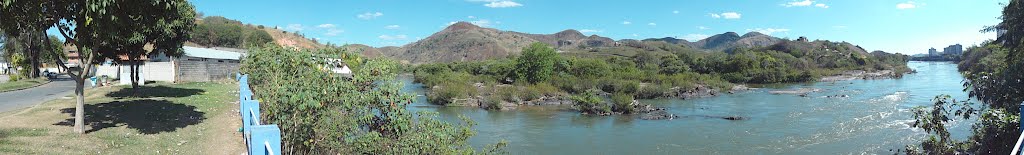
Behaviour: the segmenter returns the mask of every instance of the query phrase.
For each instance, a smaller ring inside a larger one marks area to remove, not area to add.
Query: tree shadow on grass
[[[199,95],[205,91],[200,89],[181,88],[162,86],[140,86],[137,88],[127,88],[121,89],[117,91],[106,94],[107,97],[119,98],[134,97],[141,98],[164,97],[186,97],[194,95]]]
[[[144,134],[155,134],[163,132],[172,132],[182,128],[200,123],[206,119],[203,112],[197,111],[195,106],[178,104],[163,100],[141,99],[143,100],[121,101],[116,101],[105,103],[85,105],[85,124],[92,127],[85,132],[92,132],[111,127],[125,126],[131,129],[135,129]],[[66,108],[59,110],[63,113],[67,113],[71,118],[64,120],[53,125],[73,126],[75,108]]]

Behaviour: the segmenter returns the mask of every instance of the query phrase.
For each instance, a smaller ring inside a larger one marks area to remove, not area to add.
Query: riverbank
[[[159,83],[141,87],[136,91],[124,86],[95,88],[86,91],[86,134],[77,134],[72,132],[75,98],[71,96],[43,103],[29,108],[1,113],[0,114],[0,143],[0,154],[196,154],[236,154],[244,151],[244,146],[241,141],[241,135],[236,131],[240,125],[236,110],[237,106],[237,89],[229,82],[222,83],[195,83],[175,84]]]

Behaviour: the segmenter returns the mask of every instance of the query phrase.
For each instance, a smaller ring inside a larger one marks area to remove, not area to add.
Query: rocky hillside
[[[615,41],[609,38],[595,35],[587,36],[575,30],[566,30],[553,34],[531,34],[480,27],[467,22],[457,22],[444,29],[421,40],[399,47],[390,47],[374,48],[358,44],[345,46],[350,50],[359,51],[368,56],[382,56],[396,58],[407,63],[449,62],[458,61],[472,61],[506,57],[510,55],[516,55],[525,47],[534,42],[543,42],[554,46],[560,50],[580,50],[598,47],[615,46]]]
[[[467,22],[458,22],[421,40],[399,47],[387,47],[375,48],[364,45],[356,44],[345,46],[351,51],[356,51],[371,57],[381,56],[399,59],[404,63],[410,63],[414,64],[438,62],[473,61],[507,57],[518,54],[522,48],[534,42],[541,42],[549,44],[555,47],[561,52],[588,52],[599,55],[609,55],[630,56],[638,52],[650,51],[657,52],[666,52],[688,50],[693,50],[714,52],[725,51],[741,47],[746,48],[754,48],[770,46],[785,40],[756,32],[751,32],[741,36],[734,32],[729,32],[712,36],[695,42],[670,37],[639,40],[630,39],[616,40],[596,35],[587,36],[576,30],[569,29],[552,34],[533,34],[480,27]]]
[[[197,19],[195,28],[192,32],[192,38],[185,44],[189,46],[216,47],[245,48],[254,44],[262,44],[272,42],[278,45],[286,47],[292,47],[302,49],[310,49],[327,47],[325,45],[301,35],[261,25],[246,24],[239,21],[219,16],[210,16]]]

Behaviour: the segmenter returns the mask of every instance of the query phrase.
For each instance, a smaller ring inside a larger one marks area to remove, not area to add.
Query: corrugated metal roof
[[[205,48],[193,47],[187,46],[183,46],[184,52],[186,56],[204,58],[219,59],[238,60],[242,57],[241,53],[227,51]]]

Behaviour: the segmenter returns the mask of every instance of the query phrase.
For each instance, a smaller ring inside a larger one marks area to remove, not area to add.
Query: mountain
[[[349,48],[360,51],[364,51],[365,55],[382,56],[396,58],[408,63],[446,62],[461,61],[474,61],[505,57],[518,54],[523,48],[534,42],[542,42],[552,45],[559,50],[579,50],[596,47],[614,46],[615,41],[609,38],[594,35],[586,36],[575,30],[566,30],[553,34],[531,34],[480,27],[467,22],[457,22],[440,31],[433,34],[423,39],[400,47],[385,47],[372,49],[358,45]]]
[[[696,47],[707,50],[716,51],[722,51],[731,49],[739,47],[748,48],[760,47],[772,45],[778,43],[782,41],[782,39],[756,32],[750,32],[741,36],[734,32],[726,32],[726,33],[714,35],[710,37],[689,44],[693,47]]]
[[[294,32],[290,33],[286,31],[260,25],[245,24],[240,21],[218,16],[209,16],[202,18],[196,18],[196,26],[191,33],[192,38],[186,42],[186,45],[192,46],[213,47],[244,48],[252,44],[261,44],[271,42],[284,47],[290,47],[302,49],[307,49],[322,48],[327,46],[312,39],[306,38],[302,35]]]
[[[630,39],[614,40],[610,38],[594,35],[587,36],[576,30],[570,29],[550,34],[534,34],[511,31],[506,31],[474,25],[468,22],[457,22],[440,31],[420,40],[399,47],[391,46],[376,48],[364,45],[356,44],[344,46],[348,50],[358,52],[370,57],[388,57],[397,59],[405,63],[416,64],[438,62],[475,61],[507,57],[511,55],[516,55],[525,47],[534,42],[542,42],[551,45],[560,52],[580,52],[607,55],[630,56],[638,52],[649,51],[667,53],[674,51],[691,50],[716,52],[729,50],[737,48],[753,48],[771,46],[785,40],[756,32],[751,32],[741,36],[734,32],[728,32],[716,35],[694,42],[670,37],[639,40]]]

